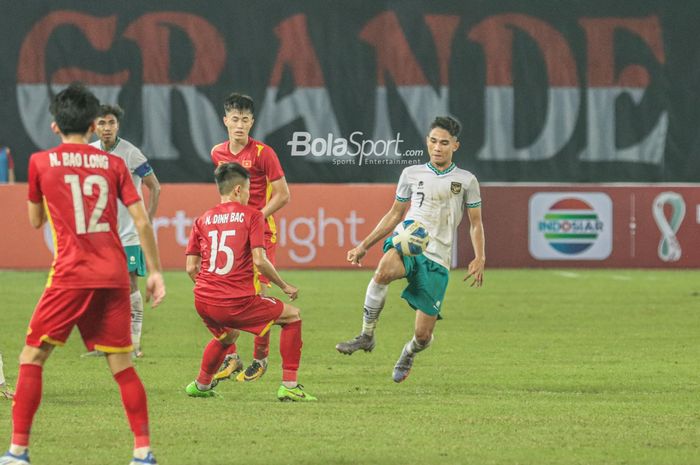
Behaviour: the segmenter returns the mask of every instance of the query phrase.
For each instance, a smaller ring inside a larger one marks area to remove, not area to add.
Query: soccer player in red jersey
[[[146,392],[132,365],[131,354],[129,281],[124,252],[119,239],[117,225],[117,199],[127,206],[139,232],[150,273],[147,279],[147,299],[152,296],[154,308],[163,300],[165,291],[154,234],[144,207],[123,160],[86,144],[94,129],[94,120],[99,109],[99,101],[88,89],[76,83],[58,93],[53,99],[50,109],[54,119],[50,127],[61,137],[62,144],[50,150],[34,153],[29,160],[29,176],[28,212],[31,225],[39,229],[47,220],[51,226],[54,240],[54,259],[43,294],[35,309],[30,322],[25,345],[20,355],[20,367],[12,413],[13,427],[10,449],[0,460],[1,465],[25,465],[29,463],[28,449],[31,425],[41,400],[43,367],[55,346],[62,346],[76,325],[88,350],[105,351],[108,365],[119,387],[124,407],[135,439],[132,465],[156,463],[150,450]]]
[[[290,196],[289,189],[277,155],[271,147],[250,137],[249,134],[254,122],[254,101],[248,96],[232,92],[224,101],[225,114],[223,120],[230,139],[212,148],[211,155],[213,163],[217,166],[223,163],[236,162],[248,170],[250,174],[250,194],[249,205],[261,211],[263,215],[265,229],[264,234],[266,255],[274,266],[277,239],[275,222],[272,215],[288,203]],[[254,339],[254,360],[245,370],[237,375],[236,381],[256,381],[266,372],[269,349],[269,334]],[[232,344],[221,370],[214,378],[218,380],[227,379],[243,368],[236,351],[236,345]],[[259,277],[261,283],[269,288],[271,282],[261,273]],[[260,291],[264,294],[264,288]]]
[[[300,310],[277,299],[261,295],[256,269],[276,285],[293,300],[297,297],[298,290],[284,281],[266,256],[265,250],[263,213],[248,205],[250,193],[250,175],[240,164],[226,162],[215,170],[215,179],[222,202],[194,221],[187,250],[187,271],[194,283],[195,306],[201,318],[214,337],[205,348],[199,377],[186,387],[187,394],[194,397],[211,397],[217,395],[213,389],[217,381],[213,379],[229,348],[235,342],[240,330],[259,336],[267,335],[273,324],[282,326],[280,337],[280,352],[282,357],[283,381],[277,392],[278,398],[283,401],[313,401],[317,399],[303,391],[303,387],[296,382],[302,346]]]

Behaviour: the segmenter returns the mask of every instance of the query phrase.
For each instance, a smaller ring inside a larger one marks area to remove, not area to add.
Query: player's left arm
[[[142,178],[143,183],[147,188],[149,192],[148,213],[149,218],[152,222],[156,212],[159,202],[161,187],[159,182],[154,172],[151,173]]]
[[[470,286],[482,287],[485,264],[485,237],[481,211],[481,206],[467,209],[470,223],[470,235],[475,257],[469,264],[468,268],[468,272],[464,279],[464,281],[471,277],[474,279]]]
[[[271,182],[271,195],[265,206],[261,211],[265,219],[272,215],[286,205],[290,199],[290,193],[288,185],[284,176]]]
[[[265,146],[259,156],[261,165],[267,179],[270,184],[270,197],[261,211],[265,220],[286,205],[290,199],[290,191],[282,168],[277,155],[271,147]]]

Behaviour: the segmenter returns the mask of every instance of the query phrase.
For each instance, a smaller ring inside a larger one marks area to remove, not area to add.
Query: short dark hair
[[[227,113],[234,110],[244,111],[248,111],[252,114],[254,114],[254,101],[250,96],[238,93],[231,93],[224,101],[224,109]]]
[[[106,104],[101,104],[96,118],[104,117],[108,115],[112,115],[116,118],[118,122],[122,122],[121,121],[124,115],[124,110],[117,104],[112,105]]]
[[[244,167],[237,163],[233,162],[221,164],[217,167],[214,174],[216,184],[220,194],[222,195],[226,195],[231,193],[236,185],[242,184],[250,178],[250,174]]]
[[[49,110],[62,134],[66,135],[71,134],[85,134],[93,123],[99,110],[100,103],[96,96],[86,87],[81,82],[74,82],[53,97]]]
[[[454,137],[458,137],[461,131],[461,123],[453,117],[447,116],[437,116],[430,126],[431,130],[437,127],[446,130],[450,135]]]

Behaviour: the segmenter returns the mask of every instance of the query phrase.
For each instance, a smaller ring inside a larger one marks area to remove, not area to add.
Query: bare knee
[[[399,253],[392,249],[383,256],[374,274],[374,281],[378,284],[386,285],[397,279],[399,279],[405,276],[405,269]]]
[[[280,325],[292,323],[301,320],[301,312],[299,308],[286,304],[284,304],[284,308],[282,313],[279,318],[275,322],[275,324],[280,324]]]
[[[419,344],[424,345],[430,343],[432,336],[432,329],[418,328],[415,331],[415,339]]]
[[[25,346],[22,351],[19,358],[20,364],[31,364],[43,366],[50,354],[53,349],[52,345],[44,343],[39,347]]]
[[[235,343],[240,333],[238,330],[233,330],[228,333],[221,339],[218,340],[223,346],[227,347]]]
[[[130,291],[132,294],[137,291],[139,290],[138,283],[138,277],[136,273],[137,272],[130,272]]]

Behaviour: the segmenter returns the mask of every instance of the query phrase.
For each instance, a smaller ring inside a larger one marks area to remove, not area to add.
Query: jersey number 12
[[[74,209],[76,233],[81,234],[101,232],[109,232],[109,224],[104,222],[99,222],[108,201],[108,193],[109,187],[105,178],[99,175],[90,175],[86,177],[82,184],[82,190],[79,175],[72,174],[64,176],[64,182],[70,185]],[[84,200],[84,196],[93,196],[93,186],[98,187],[98,197],[88,223],[86,226]]]

